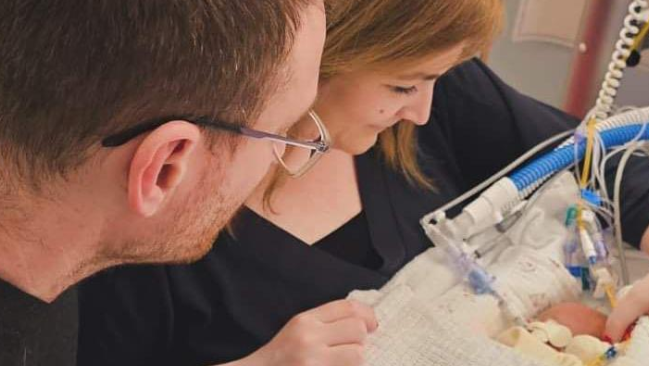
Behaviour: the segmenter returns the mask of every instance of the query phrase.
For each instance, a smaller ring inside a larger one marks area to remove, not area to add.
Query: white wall
[[[490,66],[507,82],[523,92],[545,102],[560,108],[564,107],[567,96],[567,89],[571,75],[571,66],[577,51],[576,46],[571,47],[540,41],[513,42],[512,34],[519,8],[525,0],[505,0],[506,10],[506,25],[502,34],[495,44],[489,59]],[[601,54],[598,60],[598,72],[592,88],[582,92],[588,94],[590,105],[594,104],[596,96],[620,30],[622,26],[622,21],[627,12],[629,1],[619,0],[587,0],[587,2],[598,1],[614,1],[608,27],[602,27],[604,41]],[[627,69],[617,101],[619,105],[628,105],[645,106],[649,105],[649,66]],[[649,65],[649,52],[644,51],[644,64]],[[580,27],[584,27],[586,17],[582,17]]]

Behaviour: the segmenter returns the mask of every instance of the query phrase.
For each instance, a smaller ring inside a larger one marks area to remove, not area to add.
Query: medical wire
[[[621,222],[621,214],[620,199],[621,183],[623,178],[623,174],[628,161],[634,152],[638,150],[643,146],[643,142],[636,142],[626,150],[619,163],[616,173],[614,187],[614,199],[613,197],[615,220],[614,219],[615,231],[615,239],[620,260],[620,264],[622,271],[622,280],[625,285],[630,285],[630,277],[628,267],[624,253]]]
[[[618,344],[614,344],[609,347],[606,352],[605,352],[596,358],[586,363],[585,366],[603,366],[610,362],[620,355],[621,352],[625,352],[629,345],[630,341],[626,340]]]
[[[578,181],[583,191],[586,187],[596,188],[597,180],[604,181],[601,173],[591,168],[592,160],[594,155],[595,162],[599,162],[602,156],[607,157],[602,144],[598,144],[599,149],[595,153],[596,128],[597,120],[605,120],[613,108],[613,103],[622,78],[628,57],[632,49],[632,45],[637,44],[645,36],[631,37],[638,34],[641,30],[633,23],[639,21],[639,13],[649,7],[649,3],[645,0],[634,0],[629,7],[629,14],[625,19],[625,25],[620,34],[620,39],[616,44],[616,50],[609,65],[609,71],[606,75],[592,115],[589,113],[587,125],[587,143],[585,154],[585,162],[581,176]],[[439,217],[440,213],[445,216],[445,212],[482,191],[542,149],[552,143],[547,140],[528,152],[493,176],[464,194],[435,211],[425,216],[421,221],[423,225],[429,225],[432,218]],[[531,193],[535,187],[550,178],[551,174],[538,180],[537,185],[528,188],[524,193]],[[581,208],[586,200],[580,198],[579,222],[583,230],[583,223],[581,219]],[[560,137],[556,136],[548,140],[557,141]],[[615,220],[615,224],[619,226],[619,220]],[[609,288],[607,294],[613,294]],[[619,217],[619,211],[614,211]],[[565,135],[571,134],[568,130]]]
[[[445,205],[422,218],[421,222],[427,224],[436,216],[440,213],[444,213],[479,193],[510,172],[536,154],[544,149],[574,133],[574,130],[569,130],[549,138],[538,144],[514,161],[489,178]]]
[[[596,118],[591,118],[587,124],[587,141],[586,150],[583,169],[580,181],[580,188],[585,189],[588,182],[588,178],[590,174],[591,163],[594,147],[593,145],[594,143],[595,126],[597,122]]]
[[[633,50],[640,51],[639,48],[642,43],[649,32],[649,19],[644,25],[640,32],[636,38],[631,48]]]
[[[611,158],[618,154],[627,150],[629,146],[625,145],[617,148],[612,151],[604,156],[599,165],[597,174],[599,175],[598,183],[600,186],[601,195],[604,200],[610,203],[612,208],[612,202],[608,189],[608,184],[604,176],[606,166]],[[639,140],[635,140],[630,142],[633,143]],[[634,155],[638,155],[635,152]]]
[[[509,308],[509,305],[505,299],[505,297],[501,295],[497,289],[498,286],[493,286],[494,277],[488,274],[480,265],[469,258],[469,253],[458,246],[448,243],[447,249],[456,252],[454,257],[465,263],[459,267],[467,267],[469,278],[475,281],[469,281],[473,284],[475,282],[481,290],[476,293],[483,293],[490,292],[498,298],[505,308]],[[603,132],[602,139],[602,145],[606,145],[604,142],[613,146],[617,143],[615,142],[625,144],[619,139],[625,139],[624,135],[634,132],[630,132],[636,130],[635,134],[632,134],[630,140],[637,138],[638,134],[637,130],[645,130],[644,129],[644,124],[641,126],[636,125],[635,127],[631,125],[610,129],[610,131]],[[519,179],[512,177],[512,181],[517,181],[521,178],[522,186],[517,185],[519,190],[523,190],[527,185],[532,185],[535,183],[524,183],[533,176],[529,176],[525,171],[531,169],[533,170],[541,168],[539,174],[556,164],[551,162],[548,166],[545,162],[542,163],[534,162],[529,166],[514,175],[520,175]],[[430,227],[430,222],[426,222],[428,215],[422,219],[427,235]],[[556,173],[558,172],[553,170],[552,174],[548,174],[545,176],[540,175],[536,180],[540,178],[546,180]],[[593,126],[591,122],[591,130],[590,139],[594,141]],[[507,309],[509,314],[514,315],[517,319],[516,311],[510,311],[514,309]],[[609,295],[612,294],[611,289],[608,289],[609,298],[613,304],[614,298]],[[561,151],[556,151],[550,154],[557,154],[561,155]],[[559,164],[563,165],[561,170],[565,169],[568,164]],[[525,155],[517,160],[526,160]],[[527,153],[530,154],[535,154],[534,150]],[[462,261],[462,257],[466,259],[466,261]],[[568,135],[570,131],[563,134]],[[579,224],[584,228],[583,223]],[[429,235],[433,240],[434,236]],[[591,148],[594,146],[591,142]],[[488,181],[484,184],[490,184]],[[538,161],[545,159],[546,158],[542,158]],[[543,145],[544,143],[539,144]]]
[[[605,291],[609,301],[611,308],[613,309],[617,307],[617,300],[613,286],[609,285],[607,285]]]
[[[645,122],[635,138],[622,146],[605,155],[594,174],[600,177],[598,179],[600,187],[600,195],[603,196],[605,202],[611,202],[612,204],[613,215],[612,220],[614,231],[616,247],[619,253],[623,284],[629,285],[629,271],[623,246],[621,222],[620,202],[619,191],[621,187],[622,174],[630,157],[639,149],[631,147],[638,144],[640,138],[644,133],[649,122]],[[619,154],[624,151],[623,159],[619,163],[615,177],[614,196],[612,203],[609,196],[607,185],[604,175],[606,164],[612,156]]]
[[[635,138],[609,154],[604,153],[604,157],[600,160],[600,155],[605,148],[599,136],[598,131],[594,131],[594,120],[590,110],[587,125],[587,142],[586,157],[581,177],[576,169],[575,171],[582,190],[588,187],[594,191],[597,190],[602,198],[602,204],[607,206],[610,202],[606,181],[604,177],[605,166],[610,157],[626,150],[625,154],[624,165],[618,166],[623,170],[626,163],[636,149],[629,151],[628,148],[637,141],[644,133],[648,122],[644,123],[641,129]],[[619,196],[615,196],[612,203],[613,213],[612,221],[614,226],[615,239],[619,254],[621,270],[624,284],[628,284],[629,280],[629,273],[628,266],[624,252],[621,232]],[[584,206],[584,199],[579,199],[577,221],[579,229],[583,229],[584,224],[581,218],[581,213]],[[607,289],[606,293],[610,303],[613,307],[616,302],[613,289]],[[616,174],[616,180],[617,184],[621,184],[621,177]],[[591,165],[591,157],[593,168],[590,175],[589,169]],[[638,38],[644,37],[646,33],[642,33]],[[601,213],[605,210],[597,210]],[[599,190],[596,188],[599,183]]]
[[[578,181],[581,192],[584,192],[592,179],[589,180],[593,154],[597,120],[593,117],[589,117],[587,124],[587,134],[586,147],[583,168],[582,172]],[[579,231],[586,231],[583,216],[583,212],[586,205],[584,199],[580,197],[579,201],[577,203],[577,215],[576,219],[577,225]],[[577,170],[579,170],[577,165]]]

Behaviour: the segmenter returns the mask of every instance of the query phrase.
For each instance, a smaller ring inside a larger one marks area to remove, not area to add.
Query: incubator
[[[627,62],[632,65],[649,30],[649,1],[637,0],[632,2],[595,106],[578,128],[545,141],[494,176],[452,202],[422,218],[422,227],[435,246],[422,254],[406,266],[381,290],[353,292],[350,297],[374,306],[381,321],[379,332],[371,338],[368,360],[369,365],[469,365],[640,366],[649,364],[649,318],[641,318],[622,342],[613,344],[586,334],[573,334],[571,329],[550,319],[541,319],[543,311],[555,305],[569,302],[596,312],[606,313],[615,306],[619,291],[631,281],[622,241],[619,200],[623,173],[628,160],[635,155],[649,155],[649,108],[614,108],[614,102]],[[613,188],[607,185],[603,171],[611,158],[621,155]],[[447,217],[447,212],[462,204],[462,210],[456,217]],[[463,349],[459,349],[452,339],[462,339]]]

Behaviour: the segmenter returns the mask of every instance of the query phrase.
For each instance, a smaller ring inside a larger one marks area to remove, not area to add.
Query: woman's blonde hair
[[[501,26],[502,18],[502,0],[347,0],[330,3],[327,10],[327,35],[322,60],[320,77],[323,82],[337,75],[363,68],[372,68],[388,70],[415,65],[425,59],[463,43],[462,60],[479,54],[484,55]],[[432,189],[432,180],[423,173],[417,161],[417,148],[414,124],[405,121],[379,134],[379,146],[381,154],[391,168],[402,173],[414,185]],[[281,179],[277,177],[269,186],[264,197],[265,204],[269,206],[272,193]]]

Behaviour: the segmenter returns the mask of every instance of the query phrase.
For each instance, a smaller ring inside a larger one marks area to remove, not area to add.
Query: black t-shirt
[[[372,266],[346,257],[342,245],[330,251],[309,246],[245,209],[234,223],[234,235],[222,233],[214,247],[204,258],[192,265],[127,267],[108,271],[82,285],[80,293],[80,328],[79,365],[147,365],[192,366],[217,364],[243,357],[269,341],[291,317],[303,311],[346,296],[353,289],[379,289],[401,268],[430,245],[419,224],[419,219],[488,177],[541,141],[576,125],[575,119],[551,107],[520,94],[502,82],[481,61],[473,60],[458,67],[439,79],[436,84],[431,121],[417,130],[422,170],[435,181],[436,190],[432,192],[413,187],[401,174],[390,169],[374,150],[355,158],[355,166],[361,201],[372,248],[367,254],[379,256]],[[649,223],[649,161],[635,159],[627,169],[631,173],[623,181],[623,223],[626,241],[637,244],[642,233]]]
[[[313,245],[317,249],[322,250],[347,262],[374,270],[379,269],[382,263],[381,258],[372,245],[368,223],[363,211],[346,223]],[[284,231],[277,226],[277,240],[281,240],[282,235]],[[268,225],[273,225],[269,221]]]
[[[55,302],[48,304],[41,301],[0,280],[0,366],[72,366],[76,364],[77,335],[78,328],[77,293],[75,289],[69,290],[60,296]]]

